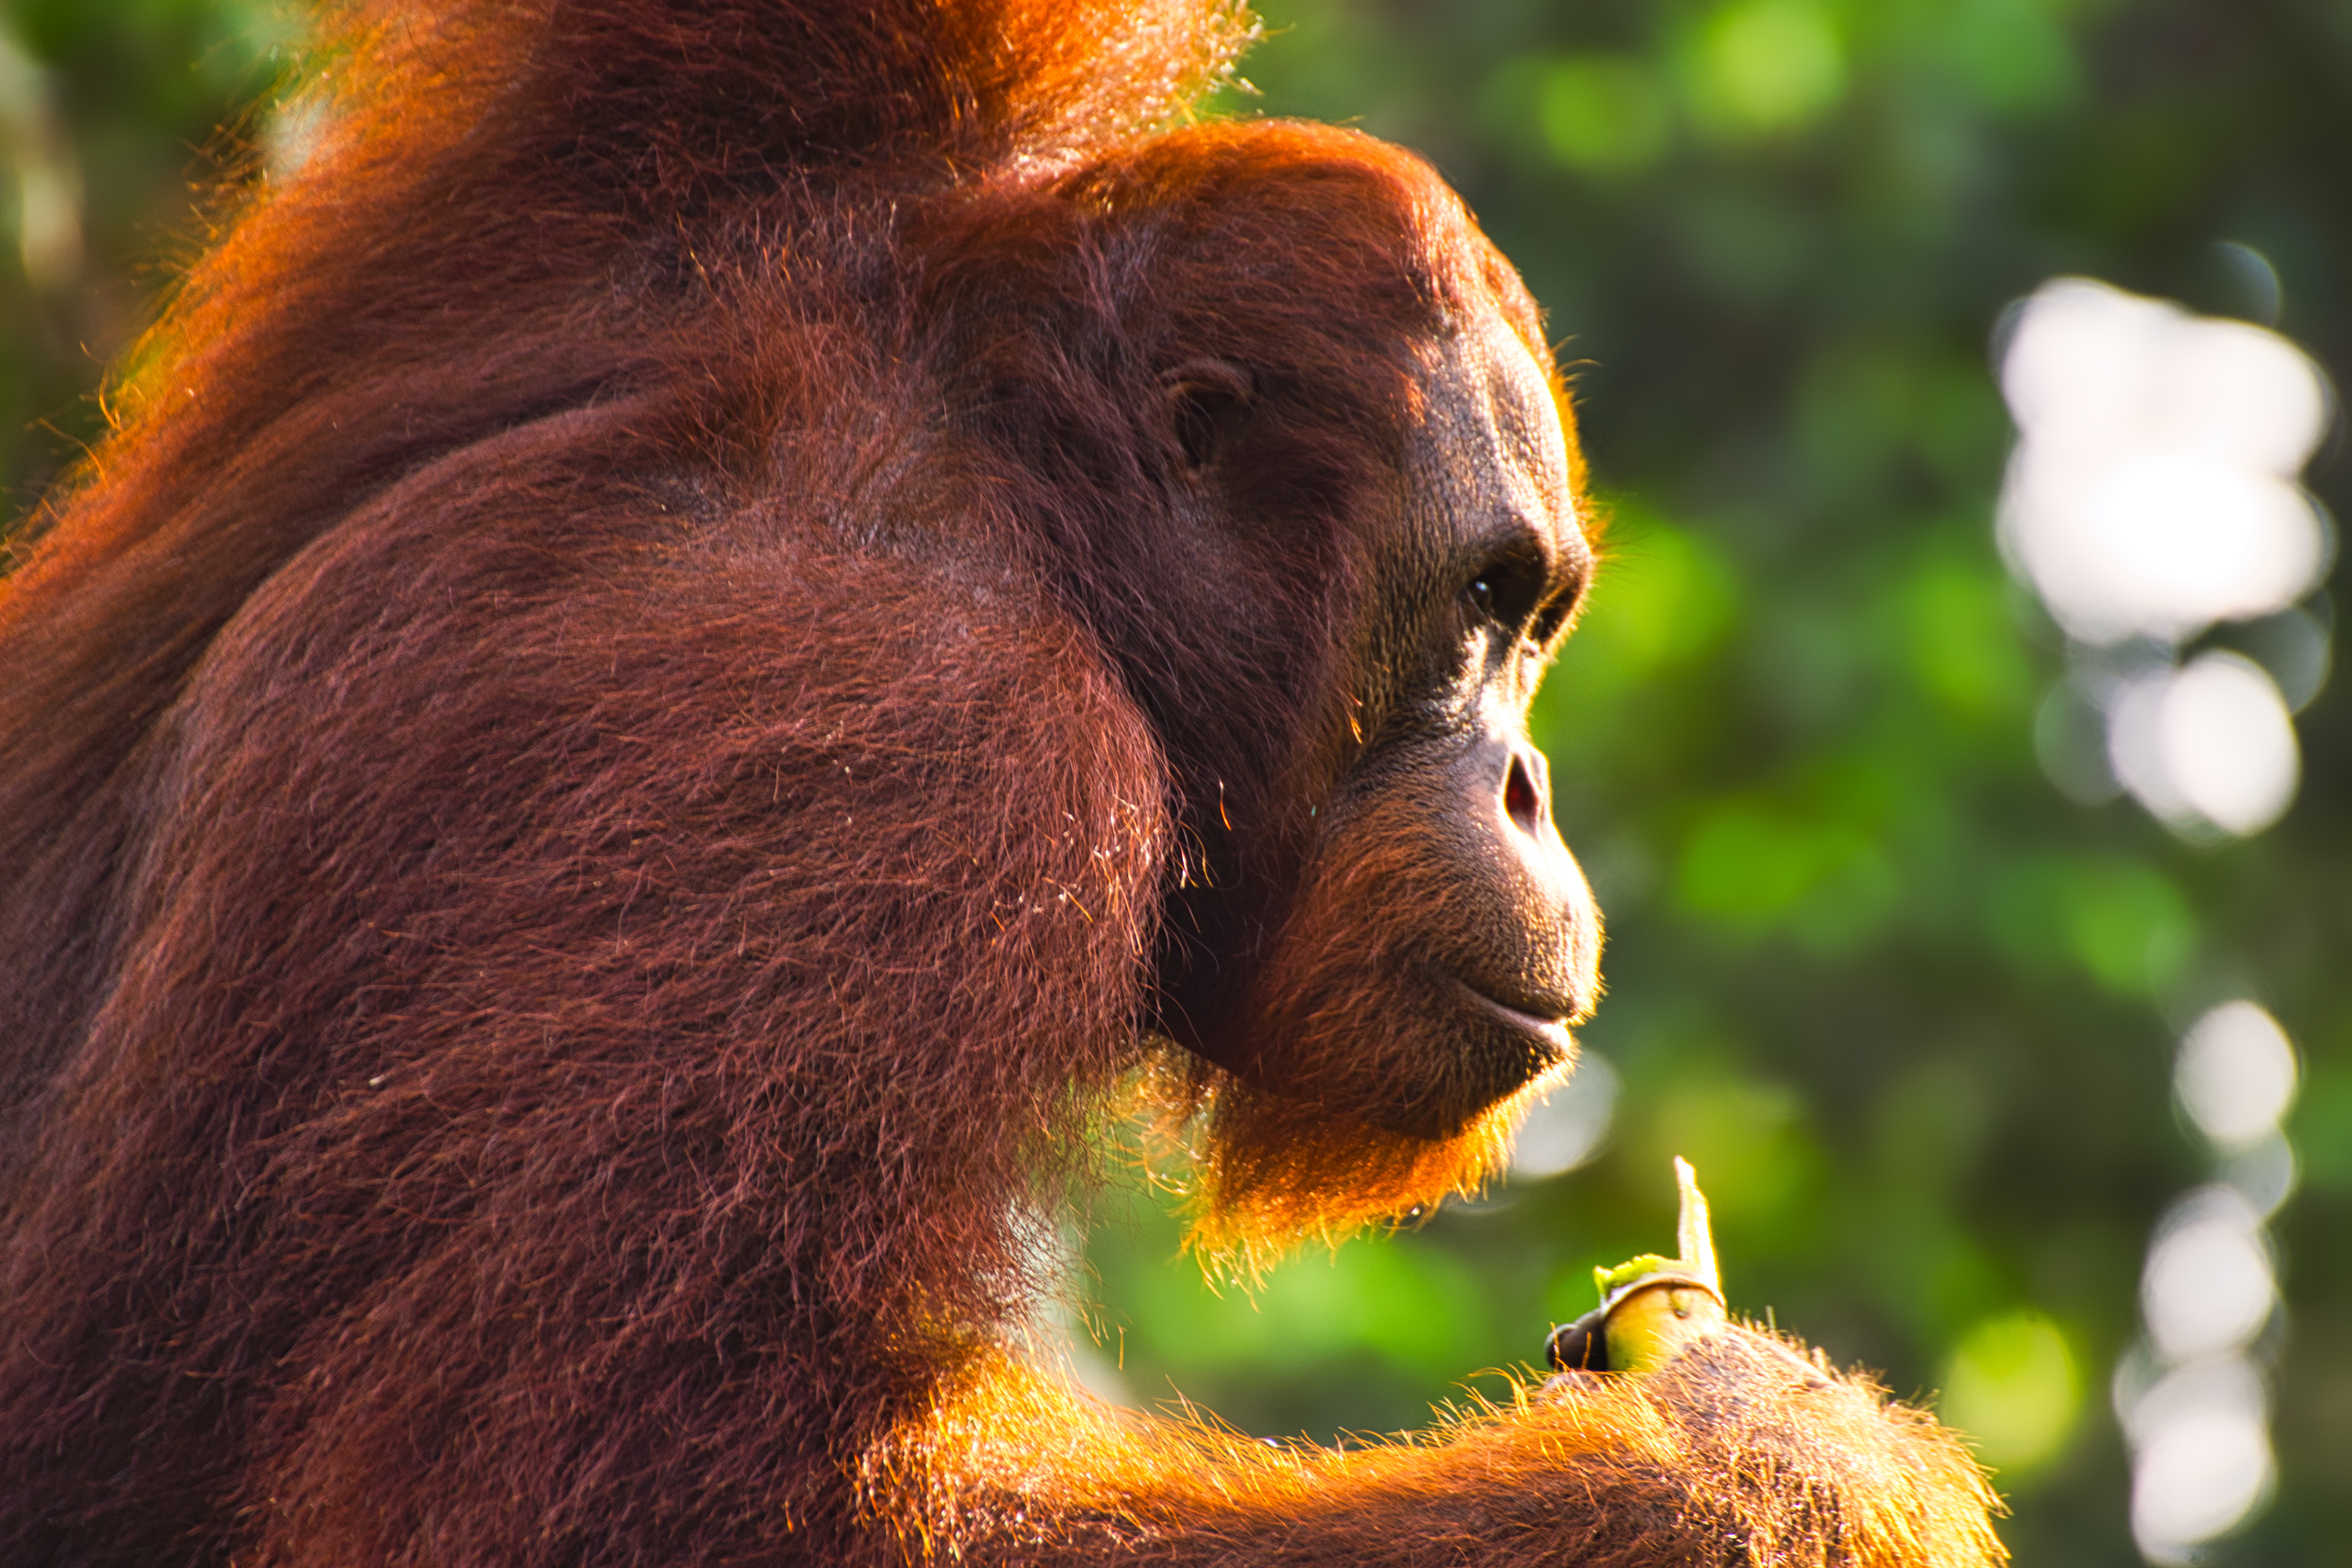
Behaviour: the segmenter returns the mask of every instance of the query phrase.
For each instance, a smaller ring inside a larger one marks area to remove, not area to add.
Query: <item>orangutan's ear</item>
[[[1245,368],[1222,360],[1199,360],[1187,363],[1166,374],[1162,383],[1170,431],[1180,463],[1187,472],[1197,474],[1212,465],[1233,431],[1246,418],[1255,394],[1252,377]]]

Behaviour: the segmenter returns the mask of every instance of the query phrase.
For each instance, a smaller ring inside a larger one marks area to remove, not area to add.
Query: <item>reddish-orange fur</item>
[[[1208,1118],[1209,1238],[1243,1253],[1433,1197],[1491,1163],[1508,1106],[1444,1141],[1373,1133],[1307,1085],[1340,1044],[1304,1016],[1287,1093],[1182,1062],[1145,1030],[1164,904],[1199,855],[1188,800],[1271,824],[1347,749],[1367,535],[1421,353],[1446,320],[1499,311],[1548,366],[1525,294],[1429,170],[1362,136],[1280,123],[1155,130],[1232,58],[1243,27],[1213,2],[383,1],[337,13],[317,80],[324,135],[298,176],[255,191],[136,360],[107,442],[0,596],[0,847],[10,981],[0,1011],[0,1561],[21,1563],[866,1563],[931,1552],[989,1560],[1974,1563],[1997,1558],[1976,1469],[1928,1421],[1741,1335],[1649,1380],[1523,1398],[1410,1444],[1345,1454],[1279,1450],[1099,1406],[1013,1354],[1043,1282],[1021,1216],[1057,1202],[1096,1121],[1147,1068]],[[1276,468],[1241,474],[1263,548],[1234,573],[1201,571],[1165,531],[1152,373],[1186,356],[1246,358],[1313,394]],[[1300,921],[1354,919],[1342,866],[1297,895]],[[1410,846],[1370,836],[1357,866],[1411,876]],[[1297,869],[1296,826],[1269,830],[1265,867]],[[1322,985],[1310,946],[1265,985]],[[1415,1046],[1355,1035],[1375,1075]]]

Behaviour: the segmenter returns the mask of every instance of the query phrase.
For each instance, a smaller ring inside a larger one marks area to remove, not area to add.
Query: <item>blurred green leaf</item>
[[[1994,1468],[2001,1484],[2013,1485],[2057,1457],[2081,1413],[2083,1384],[2075,1353],[2057,1324],[2040,1312],[2025,1308],[1989,1318],[1973,1326],[1958,1342],[1946,1369],[1943,1410],[1947,1418],[1972,1436],[1981,1460]]]
[[[2149,997],[2179,973],[2195,947],[2196,931],[2186,900],[2170,880],[2144,862],[2122,858],[2044,855],[2021,859],[2004,870],[1994,890],[1995,934],[2012,963],[2023,972],[2044,972],[2070,961],[2110,993],[2127,997]]]
[[[1638,58],[1593,54],[1568,57],[1544,68],[1540,78],[1538,119],[1551,155],[1564,166],[1596,174],[1626,174],[1648,167],[1665,152],[1672,131],[1672,112],[1664,84]]]
[[[1694,116],[1702,127],[1732,137],[1802,126],[1835,106],[1846,88],[1846,60],[1837,20],[1828,6],[1811,0],[1731,0],[1703,20],[1687,61],[1687,87]]]

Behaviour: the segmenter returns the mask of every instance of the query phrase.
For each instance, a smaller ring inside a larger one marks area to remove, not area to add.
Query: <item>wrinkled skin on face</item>
[[[1245,990],[1186,1042],[1274,1092],[1412,1139],[1448,1139],[1488,1108],[1571,1058],[1570,1027],[1596,1000],[1601,924],[1582,874],[1552,823],[1547,762],[1528,738],[1528,712],[1542,673],[1579,606],[1594,563],[1571,479],[1569,442],[1549,382],[1518,335],[1492,316],[1432,344],[1418,377],[1388,547],[1370,566],[1344,745],[1308,791],[1313,817],[1294,899]]]

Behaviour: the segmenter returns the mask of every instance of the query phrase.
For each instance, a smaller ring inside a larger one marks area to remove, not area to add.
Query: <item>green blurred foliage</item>
[[[286,65],[299,19],[280,0],[0,0],[0,135],[8,155],[0,171],[0,502],[11,515],[27,507],[105,426],[96,388],[106,368],[137,338],[179,262],[203,239],[212,191],[231,166],[256,110]],[[60,183],[79,197],[71,253],[46,266],[25,254],[27,184]]]
[[[2029,1308],[1986,1319],[1969,1329],[1956,1345],[1946,1372],[1941,1409],[1947,1418],[1976,1436],[1981,1457],[1998,1468],[2014,1470],[2039,1467],[2061,1450],[2078,1415],[2082,1388],[2074,1352],[2063,1331],[2045,1316]]]
[[[1177,1223],[1147,1194],[1102,1199],[1080,1273],[1094,1376],[1146,1403],[1184,1396],[1259,1433],[1401,1429],[1538,1348],[1547,1326],[1592,1304],[1591,1268],[1671,1243],[1674,1153],[1690,1156],[1712,1196],[1729,1295],[1971,1425],[2017,1510],[2006,1531],[2022,1563],[2130,1563],[2125,1456],[2104,1389],[2132,1334],[2147,1226],[2172,1195],[2210,1174],[2168,1101],[2173,1040],[2203,1005],[2242,993],[2270,1005],[2305,1053],[2307,1085],[2292,1120],[2305,1174],[2276,1232],[2290,1312],[2278,1383],[2279,1499],[2217,1562],[2336,1561],[2352,1522],[2352,724],[2340,682],[2302,715],[2305,780],[2291,816],[2253,842],[2202,850],[2175,842],[2127,801],[2084,808],[2058,795],[2035,763],[2034,716],[2059,667],[2055,634],[2000,567],[1990,528],[2010,433],[1987,357],[2003,307],[2057,272],[2084,272],[2220,314],[2263,308],[2220,243],[2258,248],[2284,281],[2283,328],[2340,374],[2352,361],[2352,6],[2315,0],[1265,0],[1270,34],[1226,110],[1344,120],[1423,150],[1459,186],[1550,310],[1610,526],[1605,573],[1538,708],[1559,818],[1610,914],[1609,999],[1581,1036],[1623,1079],[1611,1140],[1582,1169],[1445,1207],[1417,1228],[1291,1261],[1255,1295],[1213,1291],[1179,1256]],[[290,32],[274,0],[7,0],[0,28],[37,75],[0,70],[13,161],[0,278],[0,487],[27,502],[101,423],[91,390],[204,226],[196,187],[236,158],[212,128],[268,97]],[[18,262],[26,184],[63,169],[79,182],[83,257],[35,280]],[[2331,448],[2310,482],[2343,516],[2350,469]]]

